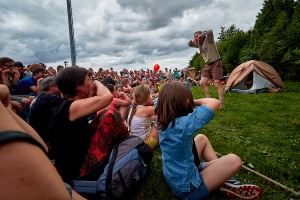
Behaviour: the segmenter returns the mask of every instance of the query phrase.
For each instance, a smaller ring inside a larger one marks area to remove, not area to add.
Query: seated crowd
[[[20,62],[14,62],[12,58],[2,57],[0,61],[0,89],[7,87],[10,97],[9,101],[0,91],[1,102],[0,109],[4,109],[3,105],[14,112],[8,115],[19,116],[18,121],[22,119],[22,133],[30,130],[30,134],[46,149],[49,160],[54,160],[56,169],[64,184],[72,186],[72,181],[90,171],[98,163],[108,156],[115,143],[125,136],[130,135],[135,135],[141,138],[153,149],[161,144],[162,155],[175,156],[174,159],[169,160],[163,157],[163,170],[167,181],[176,197],[181,198],[184,192],[193,192],[189,189],[181,189],[177,184],[186,184],[181,181],[177,182],[172,177],[171,173],[181,173],[180,170],[169,171],[174,166],[186,159],[192,163],[193,154],[186,157],[188,153],[192,153],[192,142],[196,157],[202,157],[204,162],[191,165],[184,166],[189,173],[184,173],[192,178],[191,183],[196,187],[200,187],[204,184],[205,191],[194,190],[199,193],[198,199],[206,197],[209,193],[223,185],[225,181],[236,174],[241,167],[241,161],[238,156],[231,154],[218,159],[213,150],[207,138],[203,135],[199,135],[193,139],[193,135],[212,119],[214,112],[218,110],[220,102],[215,99],[208,98],[193,101],[192,93],[189,89],[190,85],[198,85],[197,80],[192,80],[187,69],[181,70],[165,68],[165,71],[143,70],[136,70],[130,71],[125,68],[119,72],[114,71],[113,68],[107,69],[99,68],[98,72],[94,72],[92,68],[86,69],[78,66],[70,67],[57,66],[56,70],[52,67],[47,68],[45,64],[41,63],[25,66]],[[238,189],[251,190],[262,193],[256,185],[239,184]],[[183,135],[190,130],[186,137],[174,139],[168,135],[169,131],[176,135],[179,131],[183,131]],[[182,156],[181,148],[187,149],[182,158],[174,155],[175,150]],[[186,116],[191,124],[184,125]],[[175,123],[175,119],[181,119],[181,124]],[[199,123],[202,125],[192,127],[188,126]],[[80,195],[74,193],[76,198],[81,199]],[[168,113],[163,113],[159,110],[168,111]],[[196,121],[203,117],[204,121]],[[218,176],[218,181],[213,180]]]

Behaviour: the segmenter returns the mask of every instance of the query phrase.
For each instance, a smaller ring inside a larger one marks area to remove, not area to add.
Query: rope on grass
[[[262,174],[250,168],[245,166],[246,165],[242,165],[243,168],[251,172],[252,172],[257,175],[269,181],[282,188],[292,193],[297,196],[299,196],[300,194],[300,193],[293,190],[294,189],[289,188],[282,184]],[[218,156],[224,156],[220,154],[221,153],[215,152]]]

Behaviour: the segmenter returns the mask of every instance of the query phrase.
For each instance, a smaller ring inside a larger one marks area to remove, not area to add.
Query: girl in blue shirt
[[[159,93],[159,100],[155,111],[157,115],[157,128],[159,131],[159,142],[162,154],[163,173],[172,191],[178,199],[202,199],[208,196],[213,191],[223,185],[224,183],[238,172],[242,165],[241,159],[236,154],[231,154],[218,158],[215,153],[207,137],[203,135],[197,135],[194,139],[193,137],[202,127],[212,120],[215,111],[219,109],[220,105],[220,101],[212,98],[206,98],[194,100],[191,93],[182,83],[176,82],[171,82],[165,84]],[[203,162],[197,167],[194,162],[194,156],[192,152],[193,146],[193,141],[197,149],[198,157],[202,156],[206,162]]]

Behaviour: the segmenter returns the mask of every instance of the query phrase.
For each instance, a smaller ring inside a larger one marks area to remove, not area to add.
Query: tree
[[[204,61],[198,52],[196,52],[192,57],[192,58],[189,63],[189,66],[187,67],[191,68],[195,68],[196,71],[199,71],[203,69],[204,67]]]
[[[291,18],[291,22],[289,23],[288,24],[286,30],[286,37],[287,43],[289,47],[295,49],[293,48],[298,48],[300,43],[300,1],[296,1],[298,2],[295,2],[295,8],[294,13]]]
[[[237,28],[234,24],[227,28],[222,26],[217,42],[216,42],[218,50],[222,59],[225,73],[232,71],[235,67],[244,62],[250,60],[261,60],[273,66],[283,80],[295,80],[299,81],[300,65],[300,0],[265,0],[260,13],[259,12],[253,29],[246,32]],[[193,55],[190,65],[201,68],[203,61],[198,55]]]
[[[226,31],[225,27],[221,27],[221,31],[217,45],[218,50],[222,58],[223,67],[225,72],[231,72],[234,68],[240,64],[239,55],[242,48],[243,48],[249,37],[249,34],[244,32],[236,27],[235,25],[231,25]]]
[[[236,25],[234,24],[232,25],[226,30],[225,31],[225,27],[221,27],[221,33],[219,34],[218,41],[217,43],[221,43],[227,41],[231,39],[233,35],[241,31],[240,29],[236,28]]]
[[[288,15],[287,15],[285,11],[283,11],[279,13],[278,18],[274,27],[269,32],[264,35],[258,49],[258,54],[260,55],[260,59],[272,65],[272,64],[276,64],[280,61],[283,56],[285,51],[288,49],[287,42],[285,38],[285,30],[289,21]]]
[[[300,81],[300,51],[299,47],[300,41],[300,2],[296,0],[295,4],[295,8],[294,13],[292,17],[291,23],[288,24],[285,32],[287,45],[290,48],[286,52],[281,60],[282,65],[284,65],[284,77],[282,77],[286,79]]]

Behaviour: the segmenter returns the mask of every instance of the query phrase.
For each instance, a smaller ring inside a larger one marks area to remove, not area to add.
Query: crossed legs
[[[213,191],[224,184],[228,180],[238,172],[242,166],[242,161],[237,155],[233,154],[229,154],[224,156],[220,158],[217,157],[215,152],[211,144],[208,139],[205,135],[199,134],[194,139],[197,150],[199,157],[202,156],[205,161],[207,162],[205,166],[204,170],[201,171],[204,181],[207,187],[209,192]]]

